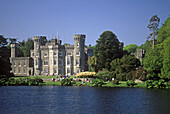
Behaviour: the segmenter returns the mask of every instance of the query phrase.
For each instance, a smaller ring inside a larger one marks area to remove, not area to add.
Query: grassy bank
[[[18,79],[33,78],[37,78],[37,77],[42,79],[45,80],[49,80],[47,81],[42,82],[44,83],[40,83],[40,86],[44,86],[42,85],[48,86],[52,86],[50,85],[55,86],[61,86],[61,82],[59,81],[53,81],[50,79],[55,78],[56,80],[56,76],[24,76],[20,77],[22,76],[16,76],[18,77],[14,77],[12,78]],[[119,83],[117,84],[112,84],[112,82],[103,82],[105,83],[101,86],[103,87],[128,87],[126,83],[128,81],[119,81]],[[77,82],[72,85],[75,86],[79,86],[79,85],[83,86],[81,85],[86,86],[92,86],[94,85],[89,82],[86,82],[82,83],[81,81],[77,81]],[[136,83],[138,84],[133,86],[135,87],[141,87],[145,88],[145,83]],[[70,76],[70,78],[72,78],[75,76]]]

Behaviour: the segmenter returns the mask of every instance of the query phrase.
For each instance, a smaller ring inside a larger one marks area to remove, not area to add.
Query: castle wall
[[[88,70],[87,59],[88,61],[88,53],[87,48],[85,52],[85,45],[84,47],[85,39],[85,35],[79,34],[75,35],[74,36],[74,45],[61,45],[61,40],[53,39],[48,43],[47,42],[46,37],[42,36],[34,36],[33,41],[34,39],[34,49],[30,51],[30,57],[29,59],[22,57],[17,57],[15,56],[16,52],[15,47],[14,45],[10,45],[12,46],[11,51],[11,63],[17,63],[14,65],[12,65],[13,70],[11,71],[15,72],[15,75],[36,75],[34,76],[43,75],[71,75],[76,74],[83,71]],[[32,66],[30,66],[30,58],[32,58]],[[24,63],[25,64],[26,62],[26,65],[20,65]],[[21,64],[18,63],[20,62]]]

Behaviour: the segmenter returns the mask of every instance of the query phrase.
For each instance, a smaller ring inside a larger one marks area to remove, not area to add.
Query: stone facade
[[[34,50],[30,50],[30,57],[16,57],[16,48],[15,44],[11,44],[11,58],[10,58],[12,65],[12,72],[16,75],[18,76],[23,75],[23,76],[28,75],[61,75],[71,75],[76,74],[83,71],[87,71],[88,69],[88,63],[87,65],[88,56],[92,56],[93,54],[93,49],[91,49],[85,48],[85,35],[80,34],[76,34],[75,36],[74,34],[74,45],[63,45],[61,44],[61,40],[55,39],[50,39],[52,40],[48,43],[45,36],[34,36],[33,41],[34,39]]]

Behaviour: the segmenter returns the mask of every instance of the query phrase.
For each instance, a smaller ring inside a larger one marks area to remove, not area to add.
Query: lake
[[[29,114],[33,113],[42,114],[63,114],[68,113],[75,114],[79,113],[80,114],[86,114],[93,113],[102,114],[107,113],[111,114],[116,113],[154,113],[152,114],[159,113],[170,113],[170,90],[149,89],[141,88],[111,88],[91,87],[87,87],[65,86],[5,86],[0,88],[0,114]]]

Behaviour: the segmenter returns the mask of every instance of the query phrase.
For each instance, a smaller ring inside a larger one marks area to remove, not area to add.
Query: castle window
[[[62,59],[59,59],[59,65],[63,65],[63,63]]]
[[[21,65],[19,60],[18,63],[19,67]]]
[[[44,56],[47,56],[47,53],[44,53]]]
[[[77,47],[79,47],[79,43],[77,43]]]
[[[79,65],[79,59],[76,59],[76,65]]]
[[[78,50],[76,53],[76,56],[79,56],[80,54],[80,52]]]
[[[77,69],[77,75],[79,73],[79,69]]]
[[[67,55],[70,56],[73,54],[71,52],[67,52]]]
[[[59,52],[59,56],[62,56],[64,54],[61,52]]]
[[[44,60],[44,65],[48,65],[48,60]]]
[[[44,69],[44,74],[48,74],[48,69]]]
[[[37,58],[39,55],[38,51],[36,54]]]
[[[13,64],[14,65],[16,65],[14,61]]]
[[[59,74],[62,75],[63,73],[62,74],[62,69],[59,69]]]
[[[54,65],[58,64],[56,63],[58,62],[54,59],[53,63],[54,61]]]
[[[54,52],[54,56],[58,55],[56,54],[58,53]]]
[[[39,48],[39,44],[37,44],[36,46],[37,50]]]
[[[32,56],[34,56],[34,53],[32,53]]]
[[[15,73],[15,69],[14,68],[13,73]]]
[[[25,67],[26,65],[25,60],[23,63]]]
[[[57,73],[57,71],[58,70],[54,69],[54,73]]]
[[[26,74],[26,70],[24,68],[24,74]]]
[[[67,68],[67,73],[70,73],[70,68]]]
[[[71,63],[69,58],[67,58],[67,65],[69,65]]]
[[[20,73],[20,68],[18,68],[18,73]]]

